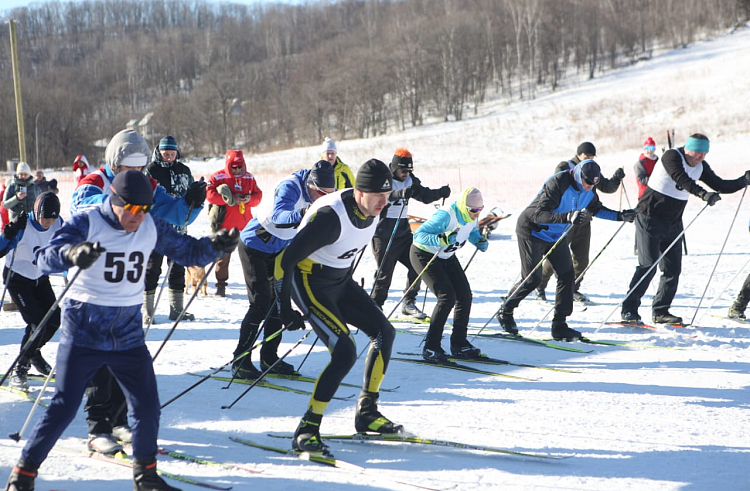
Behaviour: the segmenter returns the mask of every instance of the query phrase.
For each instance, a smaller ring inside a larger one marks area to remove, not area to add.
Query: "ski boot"
[[[133,465],[134,485],[133,487],[134,491],[182,491],[169,485],[157,474],[157,463],[155,458],[145,459],[133,458]]]
[[[728,318],[742,321],[746,321],[745,311],[746,305],[742,305],[739,301],[735,300],[729,310],[728,314]]]
[[[480,358],[481,354],[481,350],[475,347],[465,338],[456,342],[451,341],[451,353],[454,358],[463,359],[475,359]]]
[[[97,434],[89,434],[89,437],[87,445],[89,451],[100,453],[106,455],[114,455],[123,451],[123,447],[111,433],[99,433]]]
[[[31,365],[41,374],[45,376],[49,375],[52,369],[48,362],[44,359],[40,351],[38,349],[34,354],[29,360]]]
[[[413,300],[405,300],[402,309],[402,314],[417,319],[422,320],[427,318],[428,316],[418,308]]]
[[[292,447],[295,451],[321,454],[325,456],[332,457],[329,447],[322,442],[319,429],[323,416],[307,411],[301,420],[295,432],[292,442]]]
[[[514,319],[513,311],[508,311],[501,309],[499,313],[496,315],[496,319],[500,324],[503,330],[509,333],[514,335],[518,334],[518,330],[517,325]]]
[[[379,397],[379,393],[371,392],[362,392],[357,403],[357,409],[355,419],[355,427],[356,431],[361,433],[372,432],[383,434],[392,434],[403,433],[404,429],[402,425],[395,424],[385,417],[378,411],[377,402]]]
[[[445,352],[442,348],[439,341],[437,342],[432,342],[428,340],[425,344],[425,346],[422,352],[423,360],[434,363],[444,363],[448,362],[448,358]]]
[[[260,377],[261,373],[251,362],[249,355],[246,356],[236,361],[232,365],[232,374],[234,378],[249,380],[254,380]]]
[[[21,459],[17,463],[13,468],[6,486],[6,491],[34,491],[34,481],[37,475],[38,465],[34,465]]]
[[[657,313],[652,314],[652,319],[654,323],[661,324],[683,324],[683,319],[668,312],[668,311],[662,314],[655,314]]]
[[[278,357],[274,360],[269,360],[261,359],[261,370],[264,372],[268,370],[272,365],[273,367],[269,373],[274,374],[284,375],[291,376],[298,376],[301,374],[295,370],[294,366],[282,360],[277,363]]]
[[[588,297],[577,290],[576,289],[573,293],[573,298],[574,302],[582,304],[585,304],[589,302],[589,298]]]
[[[632,323],[637,323],[641,322],[641,316],[636,312],[638,311],[623,311],[621,314],[621,319],[623,322]]]
[[[126,423],[125,425],[117,426],[112,429],[112,435],[118,442],[122,442],[126,444],[132,444],[132,430]]]
[[[582,337],[581,333],[578,331],[568,327],[568,326],[564,319],[553,319],[552,324],[551,330],[552,338],[557,341],[563,340],[571,342],[577,339],[581,339]]]
[[[19,359],[16,366],[13,374],[10,379],[9,385],[13,388],[28,392],[29,388],[28,381],[28,372],[30,368],[30,363],[29,359],[24,357]]]

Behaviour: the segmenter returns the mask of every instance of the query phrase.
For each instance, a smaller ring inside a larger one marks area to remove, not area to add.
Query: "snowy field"
[[[209,380],[162,410],[160,444],[190,454],[263,472],[257,473],[184,463],[161,456],[161,469],[239,490],[305,490],[416,489],[397,480],[439,490],[531,489],[602,490],[750,490],[750,326],[722,319],[748,272],[748,200],[739,192],[708,208],[692,197],[685,213],[689,254],[683,258],[683,275],[671,312],[702,327],[647,330],[603,325],[604,320],[619,318],[619,306],[636,265],[633,225],[594,220],[591,258],[615,235],[588,273],[581,289],[594,303],[585,309],[578,305],[568,323],[592,339],[626,343],[630,346],[571,345],[587,352],[569,352],[504,340],[477,338],[474,343],[488,355],[518,363],[565,369],[574,373],[505,366],[481,368],[532,380],[515,380],[392,361],[383,386],[398,390],[381,394],[382,413],[419,436],[570,458],[544,461],[445,448],[395,444],[329,442],[336,457],[366,468],[366,474],[329,468],[233,443],[229,436],[285,447],[289,442],[268,437],[267,432],[293,432],[309,397],[255,387],[231,409],[224,409],[248,387]],[[370,156],[388,160],[397,146],[406,146],[414,153],[416,172],[426,186],[479,187],[485,193],[485,204],[513,214],[493,232],[488,252],[477,254],[467,272],[474,294],[470,328],[475,332],[488,321],[520,271],[514,228],[516,218],[560,160],[571,157],[579,141],[592,140],[600,150],[598,160],[607,176],[622,165],[626,172],[626,193],[601,196],[607,207],[626,208],[637,196],[632,167],[647,136],[653,136],[661,149],[666,128],[675,127],[679,145],[694,131],[705,132],[713,142],[707,160],[721,177],[734,179],[750,168],[747,82],[750,78],[750,28],[660,55],[652,60],[524,104],[489,103],[465,122],[431,124],[399,135],[339,143],[339,155],[355,169]],[[155,363],[163,403],[199,380],[187,373],[204,372],[230,361],[248,300],[236,254],[231,264],[227,298],[199,296],[189,309],[198,320],[180,324]],[[69,452],[71,448],[83,449],[87,426],[82,409],[40,470],[37,490],[99,491],[132,489],[131,470]],[[6,478],[22,447],[6,436],[20,430],[32,404],[0,390],[0,482]],[[249,163],[267,197],[272,194],[273,182],[285,172],[306,166],[318,157],[317,147],[249,157]],[[4,372],[17,354],[23,323],[18,313],[1,312],[0,317],[0,364]],[[322,433],[353,433],[355,399],[332,401],[323,420]],[[552,305],[528,299],[515,312],[523,335],[549,336],[549,318],[531,331]],[[417,352],[425,326],[400,325],[394,352]],[[171,327],[164,297],[147,341],[154,354]],[[316,343],[300,371],[314,378],[329,360],[326,350]],[[369,249],[354,275],[370,290],[375,266]],[[398,266],[386,310],[398,302],[406,271]],[[311,347],[312,335],[286,359],[298,367]],[[641,314],[648,323],[656,279],[643,301]],[[209,227],[204,213],[190,229],[192,235],[206,234]],[[286,334],[279,352],[284,354],[305,332]],[[191,164],[196,174],[208,175],[222,163]],[[353,385],[362,382],[362,359],[345,380]],[[312,384],[273,379],[274,383],[310,391]],[[414,205],[411,214],[428,216],[434,208]],[[52,362],[56,348],[57,337],[43,349]],[[471,245],[458,253],[464,265],[474,251]],[[342,386],[337,396],[355,396],[359,390]],[[355,339],[362,348],[368,340],[360,333]],[[426,310],[431,311],[435,298],[427,295]],[[191,485],[169,481],[182,489],[198,489]],[[209,294],[216,290],[211,276]]]

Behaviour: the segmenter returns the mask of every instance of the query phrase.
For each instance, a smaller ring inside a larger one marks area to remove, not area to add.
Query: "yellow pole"
[[[13,75],[13,81],[15,97],[17,122],[19,149],[19,157],[21,162],[26,162],[25,132],[24,127],[22,100],[20,77],[18,63],[17,44],[16,39],[15,20],[7,20],[10,28],[10,39]]]

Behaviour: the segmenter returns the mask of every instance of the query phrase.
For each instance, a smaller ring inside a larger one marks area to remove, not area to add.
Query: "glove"
[[[634,222],[635,218],[636,218],[637,214],[636,210],[632,209],[628,209],[617,213],[617,221],[624,221],[630,223]]]
[[[617,168],[612,177],[612,179],[616,179],[616,180],[620,181],[625,177],[625,173],[623,168]]]
[[[483,237],[475,244],[476,248],[482,252],[486,251],[488,247],[488,241],[487,239]]]
[[[13,240],[17,235],[20,231],[25,229],[27,224],[27,213],[21,213],[13,219],[10,223],[5,226],[3,233],[6,239]]]
[[[439,191],[440,193],[440,197],[444,199],[450,197],[451,191],[450,187],[448,185],[442,186]]]
[[[388,199],[393,202],[401,200],[407,200],[413,195],[413,191],[412,187],[408,187],[397,190],[392,191]]]
[[[746,185],[750,185],[750,170],[749,170],[745,172],[744,176],[744,180]]]
[[[103,252],[106,252],[106,249],[100,246],[98,242],[93,244],[89,242],[83,242],[69,248],[65,253],[65,258],[71,263],[81,269],[87,269],[92,266]]]
[[[290,305],[289,307],[282,309],[280,316],[282,324],[286,327],[287,330],[292,331],[305,328],[304,318],[301,313],[292,309]]]
[[[200,208],[206,199],[206,189],[207,185],[202,177],[200,181],[194,182],[190,184],[184,196],[185,202],[193,208]]]
[[[590,221],[592,218],[587,209],[581,210],[574,210],[568,213],[568,220],[570,224],[576,225]]]
[[[220,184],[215,190],[220,194],[227,205],[232,206],[236,204],[232,191],[227,184]]]
[[[447,233],[442,233],[438,235],[438,239],[439,243],[442,247],[446,247],[452,244],[456,244],[456,239],[457,231],[452,231]]]
[[[240,240],[239,232],[235,227],[230,230],[224,229],[220,230],[211,237],[211,242],[214,249],[224,255],[231,253],[238,245]]]
[[[720,193],[712,192],[708,192],[704,191],[701,195],[702,200],[708,203],[709,206],[712,206],[716,204],[721,198],[719,194]]]

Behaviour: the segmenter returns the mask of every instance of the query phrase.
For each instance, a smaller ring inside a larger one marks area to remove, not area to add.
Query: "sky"
[[[310,398],[302,395],[255,387],[231,409],[220,409],[240,396],[247,386],[208,380],[161,411],[159,444],[196,456],[262,471],[258,474],[182,462],[159,456],[160,469],[240,490],[326,490],[345,491],[416,489],[399,481],[441,490],[734,491],[747,490],[750,452],[750,326],[723,318],[748,273],[748,197],[740,190],[711,207],[692,196],[683,214],[689,253],[683,257],[679,288],[670,312],[696,322],[694,327],[645,329],[602,324],[619,316],[619,306],[636,266],[633,225],[596,219],[592,224],[591,265],[580,290],[593,300],[589,306],[576,305],[568,324],[594,340],[624,343],[628,346],[571,345],[588,352],[571,352],[481,336],[471,341],[487,355],[515,363],[567,370],[554,372],[525,366],[474,366],[525,380],[475,374],[391,360],[384,382],[378,409],[412,433],[424,437],[568,458],[549,462],[448,448],[327,441],[337,458],[367,468],[364,473],[329,468],[235,444],[232,436],[289,449],[291,442],[269,436],[268,432],[293,432]],[[473,293],[469,333],[499,329],[492,317],[520,271],[515,223],[517,218],[561,159],[570,158],[578,144],[596,134],[597,159],[607,176],[620,166],[626,171],[623,194],[600,195],[603,203],[613,209],[629,208],[637,190],[632,170],[646,136],[653,136],[661,150],[665,128],[674,126],[680,145],[690,133],[702,130],[712,141],[707,160],[719,177],[737,179],[750,167],[745,155],[750,132],[746,123],[750,107],[745,80],[750,79],[750,27],[735,32],[664,53],[621,70],[523,102],[489,101],[465,121],[445,123],[431,121],[402,133],[338,142],[339,156],[355,170],[370,157],[388,160],[397,146],[406,146],[415,156],[415,175],[431,189],[450,182],[454,199],[466,185],[481,188],[487,210],[498,207],[511,214],[490,236],[488,251],[476,255],[466,273]],[[197,319],[179,324],[154,365],[162,404],[199,380],[193,375],[230,362],[248,300],[237,255],[231,260],[227,298],[214,297],[215,279],[209,276],[209,296],[198,296],[188,309]],[[40,470],[36,489],[90,491],[131,489],[132,470],[88,458],[85,452],[86,421],[81,409]],[[5,436],[22,429],[32,404],[6,391],[0,391],[0,483],[9,473],[23,446]],[[281,173],[312,164],[320,148],[308,147],[248,157],[248,165],[268,198]],[[292,349],[305,331],[284,334],[279,352],[305,375],[316,377],[330,359],[327,350],[309,336],[299,348]],[[341,387],[336,395],[353,399],[331,401],[321,427],[322,434],[352,434],[357,387]],[[24,324],[18,313],[0,312],[0,367],[8,367],[17,354]],[[534,327],[553,306],[528,298],[514,312],[523,336],[549,337],[549,319]],[[407,358],[418,352],[426,326],[398,323],[393,356]],[[154,354],[171,329],[166,302],[163,298],[146,342]],[[377,266],[368,247],[353,276],[369,290]],[[390,311],[400,299],[406,269],[397,265],[385,311]],[[57,171],[64,210],[69,207],[73,173]],[[208,175],[222,167],[220,161],[188,162],[195,175]],[[640,314],[651,323],[651,304],[657,281],[656,277],[643,299]],[[190,235],[203,236],[210,229],[204,212],[189,228]],[[435,207],[410,203],[408,213],[429,218]],[[363,363],[360,358],[344,382],[361,384]],[[468,245],[456,253],[461,265],[467,265],[475,249]],[[313,384],[277,379],[272,382],[309,391]],[[53,362],[59,334],[41,350]],[[362,332],[354,337],[360,349],[368,342]],[[430,314],[436,300],[427,294],[425,309]],[[669,84],[663,84],[665,64],[670,70]],[[169,480],[185,491],[198,488]],[[59,293],[63,279],[52,278]],[[449,325],[442,346],[448,348]],[[572,120],[577,111],[587,117]]]

